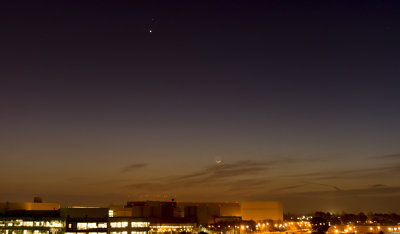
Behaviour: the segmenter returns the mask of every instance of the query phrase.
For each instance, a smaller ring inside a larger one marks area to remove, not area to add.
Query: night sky
[[[99,205],[122,204],[129,200],[168,200],[174,197],[179,201],[283,200],[285,211],[300,212],[319,210],[335,212],[352,211],[400,212],[400,65],[400,3],[396,1],[289,1],[283,0],[249,1],[68,1],[8,1],[0,4],[0,201],[31,201],[33,196],[42,196],[45,201],[60,202],[64,205]]]

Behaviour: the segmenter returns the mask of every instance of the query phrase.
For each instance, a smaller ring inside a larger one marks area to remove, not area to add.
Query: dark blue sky
[[[0,173],[4,189],[0,198],[10,200],[18,194],[19,199],[27,199],[37,194],[67,203],[123,203],[127,198],[144,199],[176,196],[181,200],[259,200],[272,199],[283,200],[288,210],[325,209],[371,210],[375,209],[400,211],[389,202],[399,198],[400,106],[400,5],[395,1],[272,1],[55,1],[2,3],[0,15],[0,153],[3,165],[8,165]],[[366,197],[364,202],[353,203],[356,196]],[[195,178],[182,181],[183,177],[194,174]],[[204,194],[204,186],[215,188]],[[222,163],[216,165],[215,158],[222,159]],[[90,200],[86,196],[99,197]],[[304,199],[303,206],[297,200]]]

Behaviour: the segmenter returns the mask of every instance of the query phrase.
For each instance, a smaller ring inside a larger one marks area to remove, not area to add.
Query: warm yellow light
[[[112,210],[110,210],[108,211],[109,217],[113,217],[114,215],[114,211]]]

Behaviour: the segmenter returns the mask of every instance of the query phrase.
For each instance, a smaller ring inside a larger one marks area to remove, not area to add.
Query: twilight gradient
[[[21,2],[7,3],[1,7],[0,68],[0,112],[1,200],[29,200],[38,194],[48,201],[60,201],[64,205],[106,205],[136,199],[169,199],[173,196],[182,201],[282,200],[286,211],[303,212],[315,210],[340,211],[400,211],[398,200],[400,196],[400,65],[400,4],[395,1],[282,1],[91,1]]]

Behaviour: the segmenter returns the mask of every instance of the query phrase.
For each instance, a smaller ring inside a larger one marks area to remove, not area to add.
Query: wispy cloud
[[[283,192],[281,191],[286,191],[299,188],[303,187],[307,184],[296,184],[298,185],[293,185],[281,187],[276,189],[271,190],[270,192],[274,193]]]
[[[336,197],[357,196],[377,196],[396,195],[400,195],[400,187],[367,187],[369,188],[354,189],[348,190],[332,191],[310,192],[298,193],[295,195],[312,196]]]
[[[139,188],[151,190],[170,190],[184,188],[205,187],[209,186],[222,191],[229,192],[237,191],[241,188],[246,187],[246,190],[264,189],[266,184],[271,182],[271,180],[265,178],[270,169],[274,167],[284,167],[289,164],[298,163],[309,162],[309,159],[277,159],[279,160],[263,161],[244,160],[230,163],[225,163],[210,165],[190,173],[144,181],[135,181],[123,187],[129,189]]]
[[[353,212],[369,212],[367,211],[384,212],[392,211],[394,212],[400,208],[399,202],[397,202],[400,197],[400,187],[398,186],[391,187],[387,186],[374,188],[369,186],[361,188],[337,191],[338,190],[313,191],[297,192],[275,193],[267,192],[251,193],[242,197],[243,200],[275,200],[282,201],[287,210],[295,210],[303,212],[308,212],[317,210],[321,210],[333,212],[340,212],[344,211]]]
[[[370,187],[374,188],[377,188],[386,187],[386,185],[382,184],[375,184]]]
[[[228,163],[209,166],[192,173],[185,174],[171,177],[159,178],[148,181],[131,183],[124,188],[134,188],[161,189],[171,189],[189,187],[203,186],[207,185],[232,186],[236,183],[244,178],[248,178],[247,182],[258,177],[263,172],[268,171],[268,163],[262,162],[257,162],[248,160],[246,161],[241,161],[233,163]]]
[[[399,154],[395,154],[381,155],[374,158],[385,159],[400,159],[400,153]]]
[[[332,188],[333,190],[338,191],[343,191],[338,186],[329,184],[322,183],[308,182],[303,182],[293,185],[286,186],[278,188],[269,191],[272,193],[286,192],[292,190],[300,188],[303,188],[309,186],[315,185],[319,186]]]
[[[312,185],[316,185],[328,187],[333,189],[337,191],[341,191],[343,190],[338,187],[338,186],[330,184],[323,183],[307,182],[304,184]]]
[[[156,188],[161,189],[165,189],[162,183],[146,182],[142,182],[144,183],[133,183],[126,186],[125,186],[126,188],[139,189],[151,189]]]
[[[242,191],[244,187],[245,189],[245,191],[248,192],[265,188],[267,184],[271,183],[271,180],[269,180],[261,178],[255,178],[251,179],[248,179],[232,181],[232,182],[228,184],[228,188],[229,187],[226,191],[227,192],[233,192]]]
[[[394,163],[394,165],[378,167],[366,168],[361,168],[350,170],[346,170],[324,171],[319,171],[310,173],[298,174],[289,175],[286,177],[307,178],[317,180],[329,180],[346,179],[353,178],[351,179],[360,178],[375,178],[381,176],[388,176],[398,174],[400,173],[400,165]]]
[[[149,165],[146,163],[134,163],[132,164],[131,164],[127,166],[122,168],[121,171],[124,172],[129,172],[145,167]]]
[[[248,161],[241,161],[233,163],[219,164],[207,167],[203,169],[193,173],[180,176],[176,178],[176,180],[187,181],[199,182],[203,181],[212,180],[212,181],[219,180],[226,178],[239,177],[250,175],[255,175],[268,169],[269,163],[263,162],[259,162],[247,160]]]
[[[375,197],[396,196],[400,196],[400,187],[396,186],[394,187],[382,186],[377,187],[368,187],[355,189],[343,190],[329,190],[315,191],[297,192],[287,193],[278,195],[284,197],[298,197],[317,198],[332,199],[336,198],[351,197]],[[250,199],[256,199],[259,197],[267,197],[271,195],[271,193],[266,194],[260,193],[261,194],[249,195]],[[289,189],[292,187],[291,186],[285,187]],[[292,186],[294,189],[297,186]]]
[[[219,164],[206,167],[201,170],[188,174],[180,176],[174,179],[182,180],[197,179],[203,178],[206,179],[216,180],[226,178],[238,177],[242,176],[259,174],[267,171],[274,166],[279,166],[283,167],[289,164],[298,163],[311,162],[316,160],[304,159],[293,159],[289,158],[287,159],[282,159],[267,161],[257,161],[247,160],[230,163]]]

